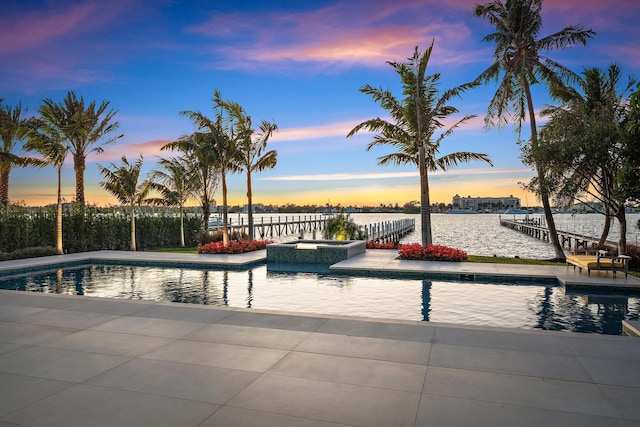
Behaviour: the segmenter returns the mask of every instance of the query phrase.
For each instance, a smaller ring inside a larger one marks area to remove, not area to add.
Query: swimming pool
[[[620,334],[622,319],[638,320],[640,311],[640,294],[607,295],[594,293],[566,294],[564,288],[554,283],[528,283],[449,281],[413,278],[392,278],[334,275],[314,273],[270,271],[265,264],[242,270],[222,270],[102,264],[90,264],[0,279],[0,289],[7,289],[125,299],[183,303],[366,317],[441,322],[459,324],[592,332],[608,334]]]

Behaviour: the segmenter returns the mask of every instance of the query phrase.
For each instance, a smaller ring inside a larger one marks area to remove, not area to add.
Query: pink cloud
[[[205,23],[191,27],[190,31],[209,37],[220,38],[221,43],[212,50],[226,57],[224,67],[249,69],[257,64],[277,66],[284,63],[301,62],[320,64],[326,66],[347,65],[385,66],[385,62],[391,58],[404,60],[416,45],[425,47],[435,38],[437,48],[441,51],[437,58],[440,63],[469,63],[479,57],[478,53],[464,48],[471,36],[471,30],[461,21],[448,22],[439,14],[426,21],[415,18],[434,6],[422,1],[390,2],[367,2],[341,3],[306,12],[269,12],[253,15],[243,14],[217,15]]]

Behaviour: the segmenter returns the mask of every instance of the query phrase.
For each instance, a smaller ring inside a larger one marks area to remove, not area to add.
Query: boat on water
[[[517,214],[523,214],[525,215],[532,214],[535,212],[531,209],[526,209],[514,208],[510,208],[503,213],[504,215]]]

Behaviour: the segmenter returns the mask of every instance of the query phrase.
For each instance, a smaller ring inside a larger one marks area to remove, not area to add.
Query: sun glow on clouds
[[[253,178],[257,180],[268,181],[341,181],[364,180],[396,179],[407,178],[418,178],[418,171],[406,171],[404,172],[353,173],[315,174],[283,176],[261,177]],[[483,168],[463,169],[447,171],[441,171],[431,172],[429,175],[433,177],[448,175],[498,175],[502,174],[509,175],[530,175],[531,171],[526,168],[488,168]]]
[[[270,11],[260,14],[217,14],[204,23],[189,28],[192,32],[223,41],[214,51],[226,57],[223,67],[246,67],[256,63],[278,65],[294,62],[307,62],[326,66],[339,64],[384,67],[388,60],[402,61],[416,45],[425,46],[434,38],[440,52],[433,62],[448,63],[468,63],[485,54],[463,48],[471,35],[471,31],[465,24],[458,22],[445,22],[439,15],[429,20],[417,19],[424,11],[434,7],[423,2],[406,2],[390,5],[382,3],[345,2],[310,11],[295,12]],[[446,45],[438,41],[446,41]]]

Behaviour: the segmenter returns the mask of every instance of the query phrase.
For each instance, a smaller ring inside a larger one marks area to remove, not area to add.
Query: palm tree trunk
[[[80,155],[73,155],[74,163],[74,167],[76,178],[76,202],[82,205],[86,204],[85,203],[84,184],[84,174],[86,167],[86,160],[84,156]]]
[[[227,196],[226,173],[226,171],[222,171],[221,175],[222,185],[223,207],[223,244],[225,247],[228,246],[229,239],[228,230],[228,215]]]
[[[56,250],[57,254],[64,254],[63,245],[62,222],[62,218],[63,214],[62,209],[61,184],[61,170],[62,166],[58,166],[57,171],[57,177],[58,181],[57,186],[57,206],[56,229]]]
[[[540,196],[543,206],[546,221],[549,233],[549,239],[554,249],[555,255],[555,259],[559,261],[565,261],[565,256],[564,251],[559,241],[554,219],[550,204],[549,197],[544,170],[540,164],[536,163],[536,171],[538,176],[540,188]],[[531,142],[533,150],[536,150],[538,145],[535,115],[531,93],[529,85],[526,80],[523,85],[525,90],[527,100],[531,129]]]
[[[136,251],[135,222],[135,206],[133,203],[131,206],[131,240],[130,247],[131,251]]]
[[[179,206],[180,227],[180,247],[185,247],[184,228],[184,219],[183,206],[181,203]]]
[[[0,203],[4,206],[8,206],[9,202],[8,192],[9,188],[9,175],[11,168],[0,168]]]
[[[423,161],[423,166],[421,169],[421,217],[422,239],[422,244],[424,248],[433,243],[432,237],[430,209],[429,185],[427,172],[424,163],[424,158]]]
[[[248,211],[248,237],[250,241],[254,240],[253,220],[252,203],[252,198],[251,177],[251,173],[247,171],[247,189]]]

